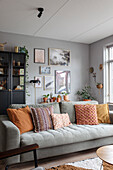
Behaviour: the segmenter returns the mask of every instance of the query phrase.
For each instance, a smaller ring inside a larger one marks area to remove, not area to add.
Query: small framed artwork
[[[48,75],[51,74],[51,67],[49,66],[40,66],[39,68],[39,72],[40,74],[44,74]]]
[[[24,69],[20,69],[20,75],[24,75]]]
[[[42,86],[42,77],[40,76],[34,77],[34,79],[37,80],[37,83],[35,83],[35,88],[41,88]]]
[[[20,76],[20,85],[24,85],[24,76]]]
[[[49,48],[49,65],[56,65],[65,66],[69,66],[70,62],[70,50],[59,49],[53,48]]]
[[[69,93],[70,93],[71,89],[71,80],[70,71],[56,71],[55,74],[55,90],[56,94],[62,94],[62,92]]]
[[[44,76],[44,90],[53,90],[54,88],[54,76]]]
[[[39,49],[35,48],[34,51],[34,63],[38,63],[43,64],[45,63],[45,50],[43,49]]]

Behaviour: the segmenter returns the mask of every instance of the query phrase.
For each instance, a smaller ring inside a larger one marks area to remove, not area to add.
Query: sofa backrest
[[[29,107],[35,107],[33,108],[42,107],[47,107],[53,105],[53,112],[56,113],[60,114],[60,110],[59,103],[55,102],[56,103],[49,103],[35,104],[37,105],[32,104],[28,104]],[[16,109],[21,108],[27,106],[27,104],[13,104],[9,106],[9,108]]]
[[[93,100],[91,101],[76,101],[64,102],[60,103],[60,109],[61,113],[68,113],[70,118],[71,123],[76,123],[76,119],[75,108],[75,104],[98,104],[98,102]]]

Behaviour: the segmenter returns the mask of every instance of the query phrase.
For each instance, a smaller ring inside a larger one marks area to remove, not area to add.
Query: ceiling
[[[27,35],[31,35],[36,37],[40,37],[49,38],[68,41],[90,44],[94,42],[109,36],[113,34],[113,0],[0,0],[0,31],[5,32],[21,34]],[[36,17],[38,13],[37,8],[40,7],[44,7],[44,12],[41,18]]]

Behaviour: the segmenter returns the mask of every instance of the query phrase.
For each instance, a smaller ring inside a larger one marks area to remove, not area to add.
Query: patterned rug
[[[88,159],[81,161],[71,163],[65,164],[67,165],[62,165],[57,167],[53,167],[47,170],[100,170],[100,168],[102,164],[102,160],[98,158],[91,158],[93,159]]]

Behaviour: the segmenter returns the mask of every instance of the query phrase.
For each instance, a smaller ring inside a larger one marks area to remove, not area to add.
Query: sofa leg
[[[5,170],[8,170],[8,165],[6,165]]]
[[[34,151],[33,149],[34,155],[35,167],[35,168],[38,167],[37,159],[36,148]]]

